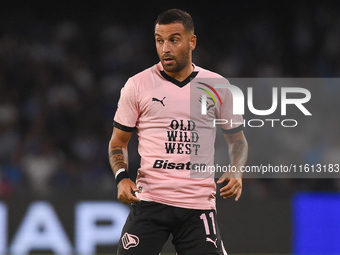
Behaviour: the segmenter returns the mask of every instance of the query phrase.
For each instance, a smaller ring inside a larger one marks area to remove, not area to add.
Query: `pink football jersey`
[[[114,118],[114,127],[127,131],[131,131],[136,128],[139,141],[138,151],[141,157],[141,162],[136,182],[141,191],[137,195],[141,200],[152,201],[178,207],[196,209],[215,209],[215,201],[216,187],[213,173],[202,173],[196,170],[201,167],[214,164],[214,147],[216,128],[213,124],[214,119],[225,119],[227,124],[221,125],[223,132],[235,133],[242,129],[243,118],[239,115],[233,115],[232,110],[233,101],[231,92],[227,89],[214,89],[214,85],[195,81],[207,78],[225,79],[217,74],[196,66],[192,74],[185,80],[180,82],[167,75],[163,70],[161,62],[130,78],[122,89],[117,111]],[[202,100],[206,105],[206,115],[201,114]],[[202,94],[207,94],[203,101]]]

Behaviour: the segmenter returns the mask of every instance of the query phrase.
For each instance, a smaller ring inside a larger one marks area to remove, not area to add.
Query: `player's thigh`
[[[173,233],[174,237],[172,242],[175,246],[178,255],[222,255],[227,254],[224,249],[217,223],[216,216],[216,212],[213,210],[192,210],[194,211],[178,229]]]
[[[169,236],[169,231],[161,222],[157,220],[158,215],[162,212],[162,205],[150,202],[143,202],[135,203],[131,206],[131,210],[125,224],[123,228],[121,237],[119,241],[117,255],[158,255],[161,251],[164,244],[167,240]]]

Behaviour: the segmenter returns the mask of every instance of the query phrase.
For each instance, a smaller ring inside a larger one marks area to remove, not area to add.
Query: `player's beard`
[[[188,48],[179,55],[175,57],[174,55],[170,54],[165,54],[161,57],[161,61],[163,68],[166,72],[173,73],[179,72],[184,69],[187,65],[191,65],[190,60],[190,49],[188,45]],[[171,64],[169,64],[165,63],[165,59],[168,59],[166,58],[170,58],[173,60]]]

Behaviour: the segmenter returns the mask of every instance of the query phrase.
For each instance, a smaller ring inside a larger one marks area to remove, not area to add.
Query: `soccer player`
[[[109,146],[109,161],[115,176],[118,189],[118,199],[123,203],[132,204],[130,213],[126,221],[118,246],[118,255],[158,255],[171,233],[173,237],[173,243],[178,255],[221,254],[227,254],[224,249],[216,220],[216,208],[215,203],[216,185],[211,175],[205,178],[197,177],[192,173],[202,164],[192,161],[196,159],[211,164],[213,159],[216,128],[212,125],[212,119],[224,119],[237,125],[221,125],[229,150],[230,164],[238,169],[246,163],[248,146],[242,130],[242,116],[232,114],[232,95],[228,89],[214,89],[213,84],[200,83],[190,86],[197,78],[224,78],[219,75],[192,64],[192,53],[196,45],[193,20],[189,14],[179,9],[172,9],[159,14],[155,24],[155,44],[161,62],[129,78],[122,90],[117,111],[114,118],[114,127]],[[128,176],[128,155],[127,146],[133,130],[136,130],[139,141],[138,151],[141,156],[141,162],[135,185]],[[242,178],[231,178],[225,172],[216,183],[221,184],[220,195],[224,198],[236,196],[235,201],[240,198],[242,191]],[[205,116],[200,113],[202,103],[207,103]],[[208,91],[212,97],[202,98],[203,91]]]

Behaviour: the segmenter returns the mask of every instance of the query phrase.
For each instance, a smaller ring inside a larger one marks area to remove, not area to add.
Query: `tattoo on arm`
[[[123,150],[123,148],[118,146],[110,146],[109,153],[109,162],[112,169],[115,174],[120,168],[128,169],[127,162],[127,157],[125,157]]]
[[[229,148],[229,158],[232,164],[235,165],[242,166],[240,165],[245,165],[248,155],[248,145],[246,140],[238,137],[235,136],[237,135],[230,135],[229,138],[231,142],[231,146]]]
[[[238,140],[234,142],[231,149],[230,158],[231,161],[239,164],[241,163],[242,165],[246,163],[245,162],[247,158],[247,145],[245,141],[241,140]]]

